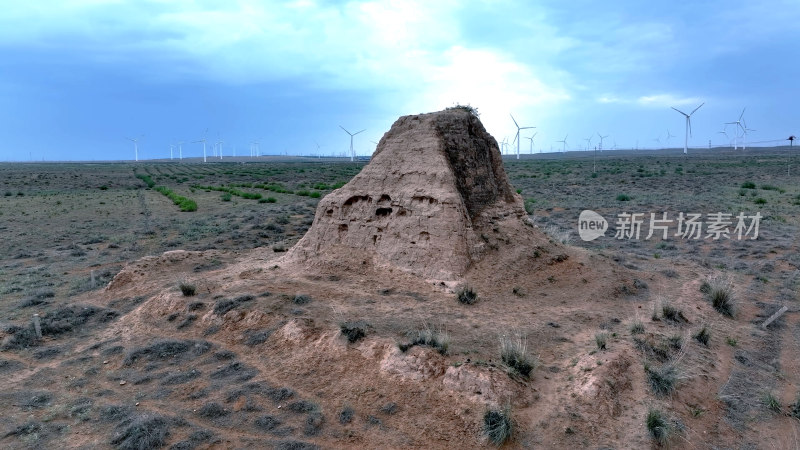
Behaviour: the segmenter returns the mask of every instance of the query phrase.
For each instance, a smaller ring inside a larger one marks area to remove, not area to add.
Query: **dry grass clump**
[[[525,378],[529,378],[532,372],[535,368],[536,362],[535,358],[529,355],[527,347],[527,339],[520,335],[510,336],[503,335],[500,339],[501,349],[501,359],[513,372]]]
[[[729,278],[719,275],[709,277],[701,284],[700,291],[705,294],[706,299],[711,302],[712,306],[720,313],[728,317],[733,317],[735,313],[735,303],[736,303],[734,286],[732,282]]]
[[[646,426],[650,435],[658,444],[662,445],[666,444],[673,432],[673,428],[669,421],[668,417],[661,411],[654,408],[649,408],[646,420]]]
[[[429,324],[425,324],[422,328],[413,333],[411,342],[404,344],[400,344],[399,347],[402,352],[405,352],[414,346],[419,345],[428,346],[437,349],[441,355],[446,355],[450,344],[450,335],[443,329],[438,329]]]
[[[501,410],[487,410],[484,415],[484,433],[492,444],[499,446],[503,445],[511,436],[513,432],[513,423],[511,419],[511,412],[509,406]]]
[[[459,302],[463,304],[470,305],[475,304],[478,300],[478,296],[474,289],[466,284],[459,287],[456,291],[456,295]]]

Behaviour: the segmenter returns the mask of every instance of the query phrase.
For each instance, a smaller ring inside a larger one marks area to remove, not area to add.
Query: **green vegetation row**
[[[243,183],[240,183],[227,186],[215,186],[193,185],[192,188],[222,192],[248,199],[262,199],[262,194],[245,192],[235,188],[239,187],[261,189],[277,193],[292,194],[300,196],[307,196],[313,198],[321,198],[321,192],[313,192],[306,190],[299,190],[295,191],[288,189],[277,183],[265,184]],[[338,183],[332,187],[323,183],[318,183],[313,187],[320,190],[335,189],[344,185],[344,183]]]
[[[186,212],[192,212],[197,210],[197,205],[195,201],[186,197],[181,196],[175,193],[169,189],[163,186],[158,186],[153,189],[161,193],[173,201],[174,204],[178,205],[181,211]]]
[[[179,206],[180,210],[184,212],[192,212],[197,210],[197,205],[195,201],[186,197],[181,196],[164,186],[156,186],[150,175],[136,174],[136,177],[140,179],[146,183],[148,187],[157,191],[169,198],[175,205]]]
[[[253,193],[241,191],[232,187],[218,186],[213,186],[193,185],[192,187],[196,189],[200,189],[205,190],[222,192],[248,199],[258,200],[262,198],[262,195],[258,193]]]

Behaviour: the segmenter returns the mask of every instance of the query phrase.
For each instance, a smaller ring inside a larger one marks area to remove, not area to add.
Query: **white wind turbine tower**
[[[175,145],[174,144],[170,144],[170,160],[173,160],[173,154]]]
[[[598,131],[598,137],[600,138],[599,149],[602,153],[603,147],[603,140],[608,137],[610,136],[608,135],[604,135],[606,136],[601,135]]]
[[[539,132],[535,132],[534,134],[529,137],[526,137],[526,139],[530,140],[530,148],[529,153],[532,154],[533,154],[533,150],[534,138],[538,133]]]
[[[349,132],[349,131],[340,125],[340,129],[341,127],[349,136],[350,134],[350,156],[351,162],[354,161],[355,155],[353,143],[353,139],[355,135],[359,134],[365,131],[365,129],[354,133]]]
[[[206,138],[204,137],[205,138],[195,141],[191,142],[194,143],[202,143],[203,145],[203,161],[206,162],[207,162],[206,150]]]
[[[698,109],[704,105],[703,103],[693,110],[689,115],[673,107],[671,108],[685,116],[686,124],[685,141],[684,150],[684,154],[688,154],[688,138],[691,133],[691,123],[690,118]]]
[[[501,155],[506,154],[507,152],[508,143],[507,142],[507,137],[504,137],[503,142],[502,140],[500,147],[501,145],[500,151],[501,149]]]
[[[737,150],[738,148],[738,140],[739,130],[741,129],[743,133],[743,138],[746,133],[745,129],[746,123],[743,127],[744,120],[743,119],[743,115],[747,107],[744,107],[740,115],[738,120],[733,122],[727,122],[726,125],[730,124],[734,126],[735,130],[734,139],[734,149]],[[744,150],[744,145],[743,148]]]
[[[138,138],[125,138],[134,143],[135,159],[136,162],[138,162],[138,140],[145,136],[143,135],[142,135]]]
[[[558,142],[559,142],[563,144],[562,151],[562,153],[564,153],[566,148],[567,140],[568,135],[566,135],[564,139],[560,141],[555,141]]]
[[[587,151],[590,150],[591,146],[591,141],[593,137],[594,136],[591,136],[587,138],[584,138],[585,141],[587,141]]]
[[[219,158],[221,161],[222,157],[222,153],[224,141],[218,138],[218,140],[215,144],[219,146]]]
[[[517,129],[517,132],[515,137],[515,141],[517,144],[517,148],[516,159],[519,159],[520,151],[520,131],[526,129],[532,129],[537,127],[520,127],[514,118],[510,113],[510,115]]]
[[[181,141],[182,142],[178,142],[179,156],[179,160],[182,160],[182,146],[183,142]]]

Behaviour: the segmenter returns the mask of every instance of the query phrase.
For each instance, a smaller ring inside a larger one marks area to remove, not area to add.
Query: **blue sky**
[[[169,144],[183,141],[184,156],[201,155],[202,145],[188,143],[203,138],[224,141],[223,154],[248,154],[250,142],[259,141],[262,154],[317,154],[342,154],[349,149],[349,138],[338,125],[353,131],[368,130],[354,138],[357,154],[367,155],[398,116],[434,111],[459,103],[477,107],[486,128],[500,141],[515,134],[510,112],[523,125],[536,126],[535,151],[559,150],[566,134],[569,149],[585,148],[590,134],[593,148],[603,133],[605,148],[682,146],[685,120],[670,106],[689,111],[706,102],[693,118],[690,146],[722,145],[731,142],[720,133],[726,123],[737,119],[744,106],[750,141],[774,141],[800,133],[800,3],[795,0],[670,2],[664,1],[356,1],[146,0],[40,0],[4,4],[0,18],[0,160],[132,159],[134,146],[125,137],[144,135],[139,146],[140,159],[169,157]],[[522,147],[527,153],[531,143],[525,138]]]

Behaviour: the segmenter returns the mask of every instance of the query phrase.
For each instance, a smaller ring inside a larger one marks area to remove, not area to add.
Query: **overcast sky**
[[[499,141],[515,137],[511,113],[522,126],[535,126],[534,150],[561,149],[566,134],[568,149],[587,148],[586,138],[592,135],[591,148],[600,143],[596,133],[610,136],[603,143],[606,148],[682,146],[685,121],[671,106],[688,112],[705,102],[693,117],[690,147],[731,142],[720,131],[744,109],[750,141],[780,140],[800,132],[800,4],[797,0],[676,2],[672,1],[375,1],[135,0],[36,0],[5,3],[0,11],[0,160],[133,159],[133,144],[125,139],[142,135],[139,158],[168,158],[170,143],[183,142],[184,156],[202,154],[201,138],[224,141],[223,154],[248,154],[251,141],[259,141],[262,154],[317,154],[342,154],[349,149],[349,138],[339,127],[366,131],[355,138],[356,153],[367,156],[398,116],[434,111],[459,103],[476,106],[488,131]],[[527,154],[531,142],[525,138],[521,148]]]

